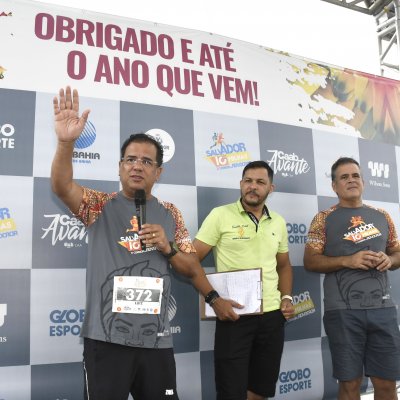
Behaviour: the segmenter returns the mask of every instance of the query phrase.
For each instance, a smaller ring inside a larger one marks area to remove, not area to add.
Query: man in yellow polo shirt
[[[263,286],[263,315],[243,315],[235,321],[225,321],[217,320],[214,347],[215,373],[217,400],[261,400],[275,395],[275,388],[278,377],[284,341],[284,322],[295,313],[291,297],[292,287],[292,269],[289,258],[287,233],[285,220],[278,214],[269,210],[265,204],[267,197],[273,190],[273,171],[265,161],[253,161],[245,166],[240,183],[241,197],[237,202],[219,207],[213,209],[204,221],[193,244],[201,261],[213,249],[216,267],[218,272],[241,269],[262,268]],[[227,305],[215,290],[206,295],[206,301],[216,310]]]

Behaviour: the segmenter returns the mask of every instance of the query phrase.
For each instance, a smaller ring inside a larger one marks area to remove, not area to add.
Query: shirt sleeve
[[[175,242],[181,252],[188,253],[195,253],[196,251],[194,247],[189,233],[187,229],[181,212],[174,204],[167,202],[162,201],[162,203],[171,213],[175,222]]]
[[[105,205],[110,199],[114,198],[117,194],[116,192],[109,194],[85,187],[83,187],[83,197],[78,212],[75,216],[81,220],[85,226],[88,226],[95,222],[102,211]]]
[[[317,251],[322,254],[324,251],[326,243],[325,225],[326,221],[326,212],[319,212],[313,219],[310,226],[307,237],[306,246],[307,246]]]
[[[388,248],[400,246],[395,226],[393,221],[387,211],[383,210],[381,210],[385,216],[386,219],[388,224],[389,231],[388,236],[387,243],[386,247]]]
[[[217,209],[213,209],[209,214],[204,220],[195,238],[213,247],[216,246],[221,236],[219,218]]]

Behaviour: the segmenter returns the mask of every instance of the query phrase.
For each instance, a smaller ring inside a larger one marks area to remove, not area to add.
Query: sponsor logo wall
[[[119,191],[118,168],[120,145],[131,133],[146,132],[159,140],[165,151],[164,172],[153,190],[157,198],[175,203],[182,212],[192,238],[212,207],[237,201],[242,170],[249,161],[261,159],[268,161],[275,170],[275,189],[268,201],[269,207],[283,215],[287,223],[291,261],[294,267],[294,285],[293,292],[296,315],[286,326],[286,341],[275,398],[315,400],[336,398],[337,384],[331,377],[330,354],[322,324],[323,300],[320,275],[307,272],[302,266],[304,244],[312,217],[319,211],[336,204],[336,197],[331,188],[330,166],[339,156],[350,156],[360,161],[365,179],[365,202],[387,210],[400,231],[399,198],[399,179],[400,151],[398,146],[382,142],[382,134],[374,140],[366,140],[353,129],[330,126],[337,120],[330,109],[329,122],[316,124],[315,114],[322,106],[315,103],[306,110],[313,115],[312,123],[288,120],[289,110],[299,114],[313,89],[285,79],[281,91],[269,83],[268,90],[250,92],[248,87],[258,88],[257,83],[228,76],[234,72],[229,62],[231,43],[216,37],[225,52],[225,73],[211,78],[213,88],[201,96],[201,84],[194,89],[194,69],[190,79],[181,81],[175,76],[175,88],[160,90],[149,83],[147,92],[140,92],[144,83],[130,81],[121,88],[114,82],[90,82],[76,74],[73,83],[70,77],[47,77],[43,68],[38,68],[35,80],[15,77],[21,75],[20,64],[15,61],[2,69],[3,81],[12,87],[0,88],[0,346],[0,400],[82,399],[83,387],[81,324],[84,317],[87,233],[85,228],[52,193],[50,185],[50,168],[56,144],[53,128],[52,101],[60,81],[85,89],[80,101],[81,111],[88,108],[91,112],[83,135],[76,143],[73,157],[74,175],[80,184],[108,192]],[[190,400],[215,400],[213,361],[214,320],[200,321],[198,294],[185,279],[172,273],[172,299],[168,312],[176,353],[179,398]],[[291,59],[294,65],[282,64],[282,54],[270,52],[276,85],[282,73],[292,74],[295,66],[301,72],[305,61]],[[6,18],[0,32],[9,34],[20,10],[30,10],[26,1],[0,1],[0,13],[15,3],[16,12]],[[233,47],[242,53],[237,68],[249,73],[255,48],[236,42]],[[80,12],[38,5],[31,15],[60,12],[82,17]],[[45,58],[44,43],[54,50],[55,44],[42,33],[33,49]],[[395,301],[400,302],[400,273],[389,273]],[[214,272],[214,260],[209,256],[202,262],[207,272]],[[26,32],[37,32],[30,24],[19,32],[30,43]],[[258,74],[270,74],[256,62],[254,70]],[[185,97],[184,86],[190,83],[193,97]],[[285,96],[292,100],[287,109],[279,104]],[[265,93],[275,92],[276,102],[265,99]],[[203,44],[193,39],[196,52]],[[163,27],[172,37],[177,30]],[[54,57],[56,69],[62,57]],[[238,104],[246,98],[246,110]],[[223,68],[209,65],[210,72]],[[266,63],[266,49],[261,58]],[[233,96],[233,85],[239,94]],[[144,24],[143,29],[156,29]],[[164,96],[160,101],[154,93]],[[180,72],[171,67],[174,75]],[[178,81],[181,93],[177,94]]]
[[[325,370],[328,366],[329,357],[323,356],[322,299],[320,275],[307,272],[302,267],[303,249],[310,221],[317,211],[334,205],[337,199],[327,189],[330,183],[330,165],[341,153],[333,152],[318,158],[318,150],[340,143],[347,144],[345,138],[337,134],[301,130],[290,135],[292,127],[185,110],[121,103],[123,112],[119,112],[118,105],[113,102],[114,115],[120,115],[120,134],[109,134],[103,126],[103,117],[91,118],[91,128],[97,132],[95,141],[102,141],[103,134],[113,141],[110,152],[116,150],[129,133],[128,127],[134,125],[132,114],[142,115],[142,123],[134,130],[154,133],[167,147],[176,149],[164,167],[167,173],[155,187],[155,195],[176,204],[182,210],[192,237],[211,208],[238,200],[242,163],[263,157],[276,168],[275,191],[269,198],[268,206],[285,216],[289,237],[289,248],[294,269],[294,300],[296,315],[286,326],[286,342],[281,373],[277,387],[277,398],[320,399],[323,392],[328,399],[337,388],[331,383],[324,389]],[[39,158],[40,166],[32,168],[40,176],[1,175],[0,180],[4,193],[0,209],[2,258],[0,274],[0,341],[1,367],[7,374],[20,367],[25,381],[9,398],[23,398],[28,391],[32,399],[40,399],[46,387],[58,396],[79,399],[77,388],[83,386],[81,374],[82,342],[79,335],[84,313],[84,292],[87,234],[84,227],[51,192],[48,169]],[[174,275],[172,285],[172,300],[169,313],[177,357],[179,389],[181,393],[192,393],[187,398],[211,400],[213,384],[212,350],[214,321],[199,321],[198,295],[187,281]],[[383,155],[363,139],[348,138],[350,155],[361,160],[367,187],[372,188],[364,200],[374,206],[384,208],[393,216],[396,226],[400,227],[397,168],[399,151],[393,146],[383,145]],[[119,190],[119,179],[101,180],[91,163],[83,163],[83,169],[77,171],[76,177],[81,184],[109,192]],[[229,145],[242,151],[246,158],[237,166],[233,162],[223,168],[210,161],[209,149],[227,151]],[[41,128],[33,149],[30,142],[20,142],[24,152],[33,152],[45,145],[52,154],[56,143],[51,139],[46,143],[45,134],[53,138],[52,127],[36,123]],[[379,202],[375,184],[368,181],[385,183],[387,192]],[[15,382],[11,380],[0,380],[2,393],[9,393]],[[100,99],[85,99],[89,107],[105,107]],[[108,170],[117,169],[118,158],[108,156]],[[208,273],[213,271],[213,261],[210,256],[204,263]],[[50,373],[55,376],[50,389],[43,377]],[[72,370],[68,385],[59,375]],[[224,141],[213,140],[215,132],[223,132]],[[50,100],[50,96],[38,92],[33,98]],[[188,381],[196,381],[196,391],[189,390]],[[198,378],[188,380],[188,371]],[[400,297],[394,284],[394,298]],[[180,175],[185,176],[185,182],[180,182]],[[29,103],[26,107],[35,107],[35,103]],[[22,91],[22,99],[28,94]],[[207,175],[211,183],[207,187]],[[183,164],[188,166],[183,173]]]

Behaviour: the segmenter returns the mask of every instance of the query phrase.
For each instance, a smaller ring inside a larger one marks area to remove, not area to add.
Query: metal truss
[[[399,38],[400,28],[400,0],[321,0],[326,2],[370,15],[374,17],[376,22],[379,53],[380,67],[382,77],[387,72],[400,72],[400,42]]]

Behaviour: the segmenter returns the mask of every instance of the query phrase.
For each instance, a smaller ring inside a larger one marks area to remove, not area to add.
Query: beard
[[[264,204],[267,198],[268,194],[262,197],[257,193],[253,191],[250,191],[245,194],[241,193],[242,203],[251,207],[256,207],[260,205]],[[248,195],[252,195],[251,197]]]

